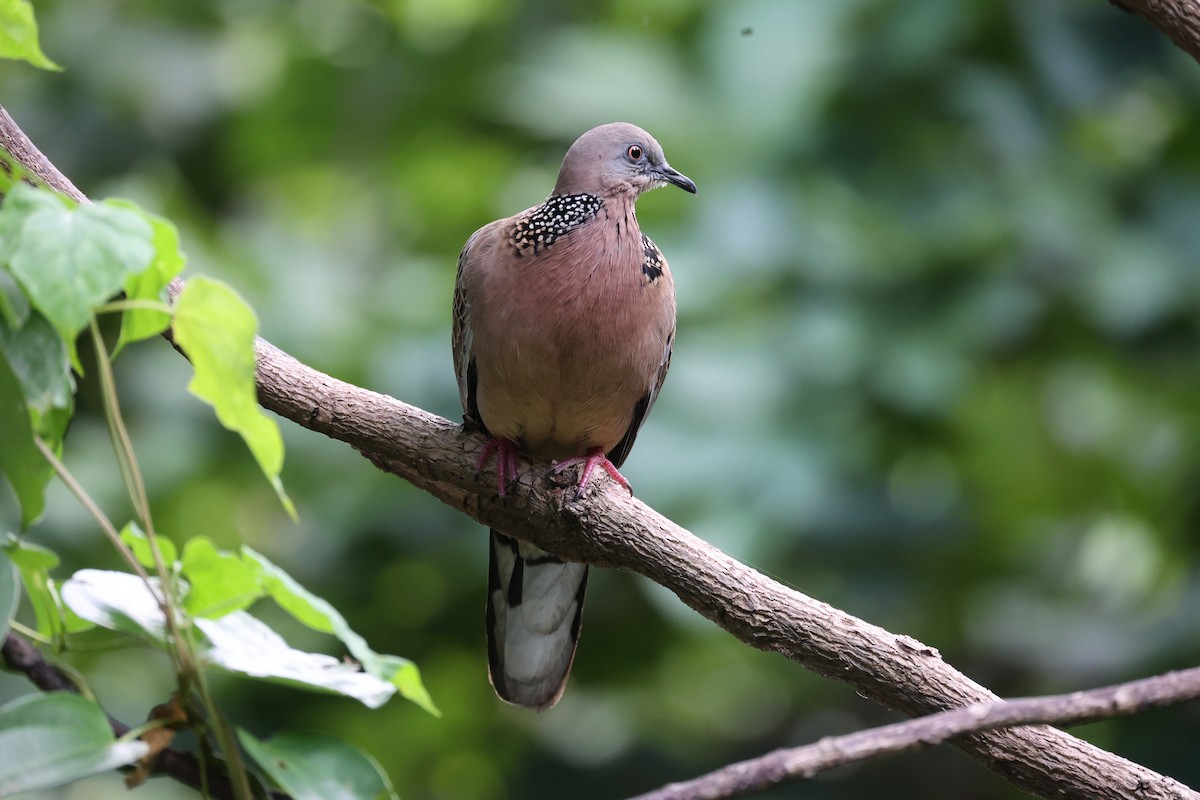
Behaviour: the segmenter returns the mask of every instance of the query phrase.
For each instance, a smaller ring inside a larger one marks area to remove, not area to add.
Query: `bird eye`
[[[632,144],[627,149],[627,157],[632,161],[638,161],[642,159],[644,154],[644,151],[642,146],[638,144]]]

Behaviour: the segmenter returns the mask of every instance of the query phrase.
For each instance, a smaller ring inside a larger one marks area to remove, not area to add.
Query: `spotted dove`
[[[582,493],[597,465],[628,490],[629,485],[616,469],[623,463],[662,385],[670,360],[675,327],[675,301],[672,277],[661,251],[639,228],[634,206],[640,194],[669,183],[694,193],[695,183],[669,166],[656,139],[627,122],[596,127],[581,136],[566,153],[553,192],[544,203],[482,227],[469,238],[459,257],[454,303],[453,357],[465,420],[491,437],[476,466],[480,470],[495,458],[500,496],[516,476],[516,453],[558,460],[554,470],[582,464],[577,490]],[[561,698],[575,652],[587,579],[587,566],[563,561],[540,548],[491,531],[487,621],[489,675],[500,699],[539,711],[551,707]]]

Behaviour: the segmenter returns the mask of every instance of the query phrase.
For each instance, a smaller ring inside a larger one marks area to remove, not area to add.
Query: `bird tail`
[[[554,705],[563,693],[576,650],[588,572],[587,565],[562,561],[550,553],[492,530],[490,547],[489,588],[487,607],[487,637],[490,680],[498,696],[504,701],[535,710],[545,710]]]

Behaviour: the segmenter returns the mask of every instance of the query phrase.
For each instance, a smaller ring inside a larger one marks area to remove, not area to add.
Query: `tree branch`
[[[207,787],[209,795],[217,800],[237,800],[230,779],[216,764],[202,766],[194,755],[167,748],[158,754],[154,763],[154,774],[168,776],[199,791]],[[10,631],[0,649],[0,658],[9,668],[24,674],[37,686],[45,692],[64,691],[78,693],[78,688],[68,675],[45,660],[37,649]],[[109,724],[115,736],[125,736],[132,728],[115,718],[108,716]],[[290,800],[290,796],[273,790],[269,794],[271,800]]]
[[[485,440],[445,419],[386,396],[348,384],[308,367],[262,339],[257,346],[260,403],[303,426],[352,445],[380,468],[392,472],[479,521],[574,561],[636,572],[670,589],[691,607],[753,647],[779,653],[824,676],[851,684],[859,693],[913,717],[978,703],[993,704],[1000,698],[945,663],[935,649],[906,636],[893,634],[780,584],[733,559],[631,497],[605,479],[589,497],[572,503],[571,476],[549,476],[547,464],[522,461],[519,484],[504,498],[497,497],[490,476],[475,476],[473,464]],[[1047,797],[1104,800],[1120,798],[1200,798],[1183,784],[1047,726],[983,731],[952,742],[1024,790]]]
[[[1193,0],[1109,0],[1115,5],[1126,11],[1143,17],[1168,37],[1180,48],[1192,56],[1195,60],[1200,61],[1200,4]]]
[[[585,500],[572,501],[571,475],[548,476],[546,463],[521,462],[522,478],[506,498],[497,497],[491,479],[474,474],[473,464],[484,440],[453,422],[386,396],[348,384],[305,365],[260,338],[256,346],[259,399],[263,406],[300,425],[352,445],[376,465],[403,478],[474,519],[574,561],[636,572],[670,589],[688,605],[753,647],[781,654],[822,675],[851,685],[861,694],[913,717],[977,703],[996,703],[997,696],[945,663],[935,649],[906,636],[893,634],[782,585],[740,563],[614,487],[605,477]],[[1022,789],[1045,797],[1108,800],[1119,798],[1200,798],[1179,782],[1051,728],[1041,726],[979,732],[953,743]],[[15,154],[32,145],[6,114],[0,117],[0,145]]]
[[[826,770],[877,757],[930,747],[968,733],[1035,723],[1067,725],[1134,714],[1200,697],[1200,667],[1088,691],[973,705],[837,737],[830,737],[806,746],[777,750],[764,756],[732,764],[698,778],[669,785],[630,800],[723,800],[761,791],[786,782],[810,778]]]

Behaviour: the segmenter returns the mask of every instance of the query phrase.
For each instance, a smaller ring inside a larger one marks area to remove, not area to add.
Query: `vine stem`
[[[115,313],[130,310],[140,310],[157,311],[167,314],[171,313],[171,307],[160,301],[141,299],[123,299],[110,301],[94,309],[93,314]]]
[[[34,436],[34,443],[60,479],[92,517],[135,573],[157,594],[148,574],[129,548],[121,540],[118,532],[111,522],[78,482],[48,445],[40,437]]]
[[[121,414],[109,355],[93,313],[89,321],[89,327],[95,349],[106,419],[115,453],[128,492],[144,528],[154,554],[160,580],[166,581],[167,573],[157,546],[147,495],[134,450]],[[168,595],[167,604],[171,603]]]
[[[156,593],[174,644],[171,650],[178,674],[181,696],[186,697],[196,671],[194,656],[180,629],[175,587],[160,550],[144,484],[133,447],[120,410],[110,358],[93,314],[88,323],[95,348],[106,420],[117,461],[126,487],[137,514],[143,525],[153,558],[161,591]],[[120,548],[130,549],[117,536]]]
[[[239,800],[253,800],[253,794],[235,737],[210,692],[202,672],[197,666],[190,625],[185,632],[180,622],[184,617],[179,611],[175,577],[163,558],[149,505],[148,497],[135,452],[120,410],[110,358],[94,314],[88,322],[95,348],[106,418],[117,461],[138,516],[142,521],[160,584],[160,606],[166,618],[173,643],[171,650],[176,665],[181,699],[189,696],[191,687],[195,687],[209,717],[226,761],[234,793]],[[117,536],[117,542],[122,548],[129,550]]]

